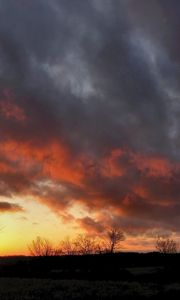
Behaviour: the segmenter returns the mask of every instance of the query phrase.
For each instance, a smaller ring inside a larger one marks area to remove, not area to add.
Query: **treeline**
[[[58,247],[54,247],[52,243],[46,238],[38,237],[29,244],[28,247],[31,256],[43,256],[41,257],[50,256],[77,255],[82,255],[99,254],[119,252],[122,247],[122,243],[125,239],[125,234],[120,228],[112,227],[106,231],[106,233],[102,238],[96,237],[91,237],[87,235],[80,234],[75,237],[77,238],[72,239],[68,238],[68,237],[60,242]],[[161,253],[169,254],[178,253],[178,248],[177,243],[171,238],[157,236],[155,239],[155,243],[154,244],[155,250]]]
[[[110,228],[103,237],[99,238],[95,237],[91,237],[87,235],[79,234],[76,238],[72,239],[68,237],[60,242],[58,247],[54,247],[50,241],[46,238],[38,237],[34,240],[28,246],[29,251],[32,256],[48,256],[71,255],[83,255],[96,254],[109,253],[113,253],[121,248],[121,242],[125,240],[125,234],[118,228]]]

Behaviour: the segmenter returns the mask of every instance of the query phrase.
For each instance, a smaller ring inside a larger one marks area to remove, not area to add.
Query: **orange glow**
[[[18,161],[19,167],[25,171],[29,169],[36,164],[42,165],[41,172],[40,176],[47,176],[52,179],[59,180],[66,180],[70,182],[80,184],[81,180],[83,176],[83,167],[80,161],[71,162],[69,150],[63,145],[59,143],[54,142],[46,148],[43,146],[37,146],[32,143],[18,143],[15,141],[8,141],[1,144],[0,154],[5,154],[8,160],[12,161]],[[10,167],[2,163],[2,171],[7,172],[7,171],[16,172],[16,169],[9,169]]]

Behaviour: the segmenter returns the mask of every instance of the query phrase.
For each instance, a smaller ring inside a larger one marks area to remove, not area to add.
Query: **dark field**
[[[180,260],[180,254],[170,255],[161,255],[157,253],[141,254],[134,253],[130,254],[119,253],[121,254],[107,255],[75,256],[40,258],[19,257],[7,258],[0,258],[0,299],[5,300],[38,300],[42,299],[46,300],[65,299],[69,300],[74,299],[90,299],[94,300],[99,299],[148,299],[160,299],[160,297],[171,299],[180,299],[180,276],[179,272]]]
[[[171,297],[180,295],[180,284],[169,284],[166,286],[160,286],[156,284],[150,283],[143,284],[138,282],[133,282],[103,281],[95,281],[73,280],[63,280],[41,279],[18,279],[0,278],[0,299],[7,300],[26,300],[35,299],[54,300],[67,299],[71,300],[80,299],[127,299],[136,297],[151,298],[158,298],[161,296],[167,296]]]

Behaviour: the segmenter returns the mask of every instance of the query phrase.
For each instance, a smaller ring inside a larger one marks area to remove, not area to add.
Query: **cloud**
[[[0,202],[0,213],[6,213],[6,212],[10,213],[8,212],[13,213],[22,212],[23,210],[23,209],[20,205],[7,202]]]
[[[78,225],[89,233],[98,233],[96,232],[100,233],[104,232],[105,228],[103,225],[89,217],[85,217],[83,218],[77,219],[77,223]]]
[[[4,148],[9,149],[6,153],[10,160],[6,158],[11,167],[4,167],[0,174],[0,178],[3,183],[1,190],[2,195],[6,195],[6,190],[10,193],[6,196],[19,195],[31,195],[38,201],[48,206],[56,213],[62,217],[73,221],[77,218],[77,223],[86,230],[91,228],[98,231],[103,230],[107,224],[119,223],[125,229],[129,231],[136,231],[149,230],[149,228],[170,228],[174,230],[180,228],[179,217],[180,213],[179,200],[179,178],[180,166],[176,163],[167,160],[165,157],[147,156],[124,149],[113,150],[111,154],[105,155],[97,160],[90,157],[79,156],[78,159],[70,160],[68,152],[64,152],[63,148],[57,145],[43,149],[28,145],[26,148],[24,144],[16,150],[14,155],[13,148],[17,149],[14,144],[8,145]],[[69,211],[73,205],[78,205],[82,206],[86,212],[92,214],[92,217],[86,217],[81,219],[72,215]],[[17,165],[19,170],[18,174],[16,171]]]
[[[26,118],[26,117],[22,109],[15,104],[13,102],[13,96],[8,92],[10,91],[6,90],[4,92],[4,98],[1,102],[0,111],[1,115],[8,119],[13,119],[20,122],[24,121]]]
[[[11,197],[15,195],[32,195],[36,201],[40,201],[65,218],[74,220],[69,211],[72,205],[82,205],[87,211],[87,216],[81,219],[77,216],[77,223],[85,229],[100,230],[100,224],[116,222],[129,231],[140,232],[149,228],[171,228],[179,230],[180,226],[178,220],[180,212],[179,201],[180,159],[179,155],[180,127],[179,115],[180,111],[179,100],[179,53],[178,48],[180,3],[176,0],[170,5],[168,0],[152,0],[150,4],[143,1],[111,1],[101,0],[84,2],[77,0],[75,5],[68,1],[51,0],[26,1],[0,0],[0,158],[0,195]]]

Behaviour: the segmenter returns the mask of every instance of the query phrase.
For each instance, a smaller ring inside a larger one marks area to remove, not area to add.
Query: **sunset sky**
[[[154,237],[159,234],[168,234],[179,241],[180,237],[180,4],[180,0],[21,0],[0,0],[0,228],[0,255],[28,254],[27,244],[37,236],[47,237],[55,244],[67,236],[73,237],[80,233],[102,236],[107,227],[113,225],[119,226],[125,233],[124,250],[154,250]]]

